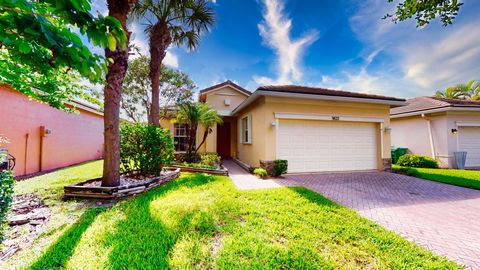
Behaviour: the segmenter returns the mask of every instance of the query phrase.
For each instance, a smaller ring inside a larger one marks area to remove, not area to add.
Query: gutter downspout
[[[422,114],[421,117],[427,121],[427,124],[429,136],[430,145],[432,158],[436,159],[435,147],[434,146],[433,134],[432,130],[431,123],[430,119],[427,119],[425,115],[426,114]]]
[[[28,155],[28,147],[29,133],[26,133],[25,141],[25,145],[24,162],[24,175],[28,174],[27,173],[27,169],[28,161],[27,163]]]

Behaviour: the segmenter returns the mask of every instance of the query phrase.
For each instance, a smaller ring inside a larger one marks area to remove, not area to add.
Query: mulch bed
[[[172,166],[171,164],[168,168],[176,169],[177,168],[179,169],[183,172],[189,172],[206,173],[215,175],[219,175],[228,176],[229,174],[228,169],[222,165],[220,165],[217,169],[197,168],[190,167],[186,166],[173,164]]]
[[[101,178],[98,178],[80,182],[72,185],[64,186],[65,198],[80,198],[103,199],[115,199],[125,197],[144,192],[153,188],[167,183],[180,176],[180,169],[173,169],[167,168],[160,176],[154,177],[140,177],[129,174],[123,174],[121,177],[121,182],[120,186],[114,187],[101,187]]]

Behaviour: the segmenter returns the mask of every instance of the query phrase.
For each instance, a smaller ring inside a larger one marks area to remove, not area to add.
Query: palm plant
[[[186,124],[186,128],[188,144],[186,156],[186,162],[192,162],[196,159],[198,151],[205,142],[208,136],[213,130],[213,126],[217,124],[222,124],[223,122],[222,118],[215,109],[204,103],[189,103],[181,104],[176,116],[176,121],[179,123]],[[204,127],[204,133],[202,137],[202,140],[198,146],[195,145],[197,134],[197,130],[200,125]]]
[[[443,91],[437,91],[435,95],[437,97],[445,98],[458,99],[478,101],[480,100],[480,80],[471,80],[466,84],[462,84],[455,86],[451,86],[447,88]]]
[[[132,10],[134,18],[138,20],[143,20],[147,22],[147,26],[145,30],[149,37],[150,63],[150,70],[149,75],[151,82],[152,90],[152,104],[150,110],[149,124],[159,125],[160,112],[159,99],[159,83],[162,62],[166,54],[166,51],[171,44],[179,46],[186,45],[189,50],[194,50],[198,46],[201,34],[207,31],[214,22],[214,17],[213,8],[209,5],[207,0],[139,0]]]

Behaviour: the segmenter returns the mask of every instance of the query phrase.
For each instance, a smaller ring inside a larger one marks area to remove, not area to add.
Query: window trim
[[[186,126],[186,124],[180,123],[173,123],[172,128],[172,136],[174,141],[175,151],[177,153],[184,153],[186,152],[186,148],[185,150],[177,150],[177,148],[178,144],[175,144],[175,139],[178,138],[188,138]],[[179,135],[178,136],[177,131],[179,128],[174,125],[182,125],[185,130],[185,134],[183,135]]]
[[[240,118],[240,142],[243,144],[252,144],[252,136],[251,119],[251,115],[247,115],[245,116]],[[246,128],[245,130],[244,120],[245,118],[246,120]],[[245,138],[245,131],[247,132],[247,138]]]

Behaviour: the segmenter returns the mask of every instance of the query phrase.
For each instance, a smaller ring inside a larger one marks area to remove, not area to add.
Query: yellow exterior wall
[[[264,158],[266,156],[265,151],[266,130],[265,117],[265,98],[261,96],[257,101],[250,105],[246,108],[238,115],[237,120],[237,152],[235,156],[242,161],[252,166],[259,166],[259,160]],[[251,119],[251,138],[252,140],[251,144],[243,144],[240,140],[240,120],[248,115],[250,115]]]
[[[228,85],[209,92],[205,96],[205,103],[206,103],[218,111],[220,115],[227,115],[237,107],[241,103],[248,97],[246,94],[240,92]],[[212,133],[208,136],[204,146],[201,147],[200,152],[217,152],[217,126],[214,126]],[[231,132],[232,136],[231,141],[231,155],[236,157],[236,136],[233,135],[236,134],[236,120],[227,119],[228,117],[223,120],[226,121],[231,121]],[[200,143],[204,130],[203,127],[200,127],[198,132],[197,143]],[[225,105],[225,99],[230,99],[230,105],[228,106]]]
[[[162,128],[172,130],[173,126],[170,120],[171,119],[161,118],[160,121],[160,125]]]
[[[205,102],[218,111],[222,115],[228,114],[232,111],[249,96],[245,95],[247,94],[242,93],[227,85],[223,87],[213,91],[207,93],[206,96]],[[230,105],[228,106],[225,105],[225,99],[230,99]]]
[[[272,160],[276,158],[276,139],[275,128],[271,123],[276,122],[275,113],[300,113],[339,116],[368,117],[382,118],[384,127],[389,127],[390,123],[389,105],[351,102],[329,101],[303,99],[272,97],[261,97],[255,103],[239,112],[238,119],[250,114],[252,123],[252,141],[251,145],[238,142],[238,158],[251,166],[258,167],[260,160]],[[378,168],[382,169],[382,160],[380,138],[382,132],[383,132],[383,158],[390,158],[390,134],[386,132],[380,131],[380,124],[378,124],[378,137],[377,141],[378,157]]]

